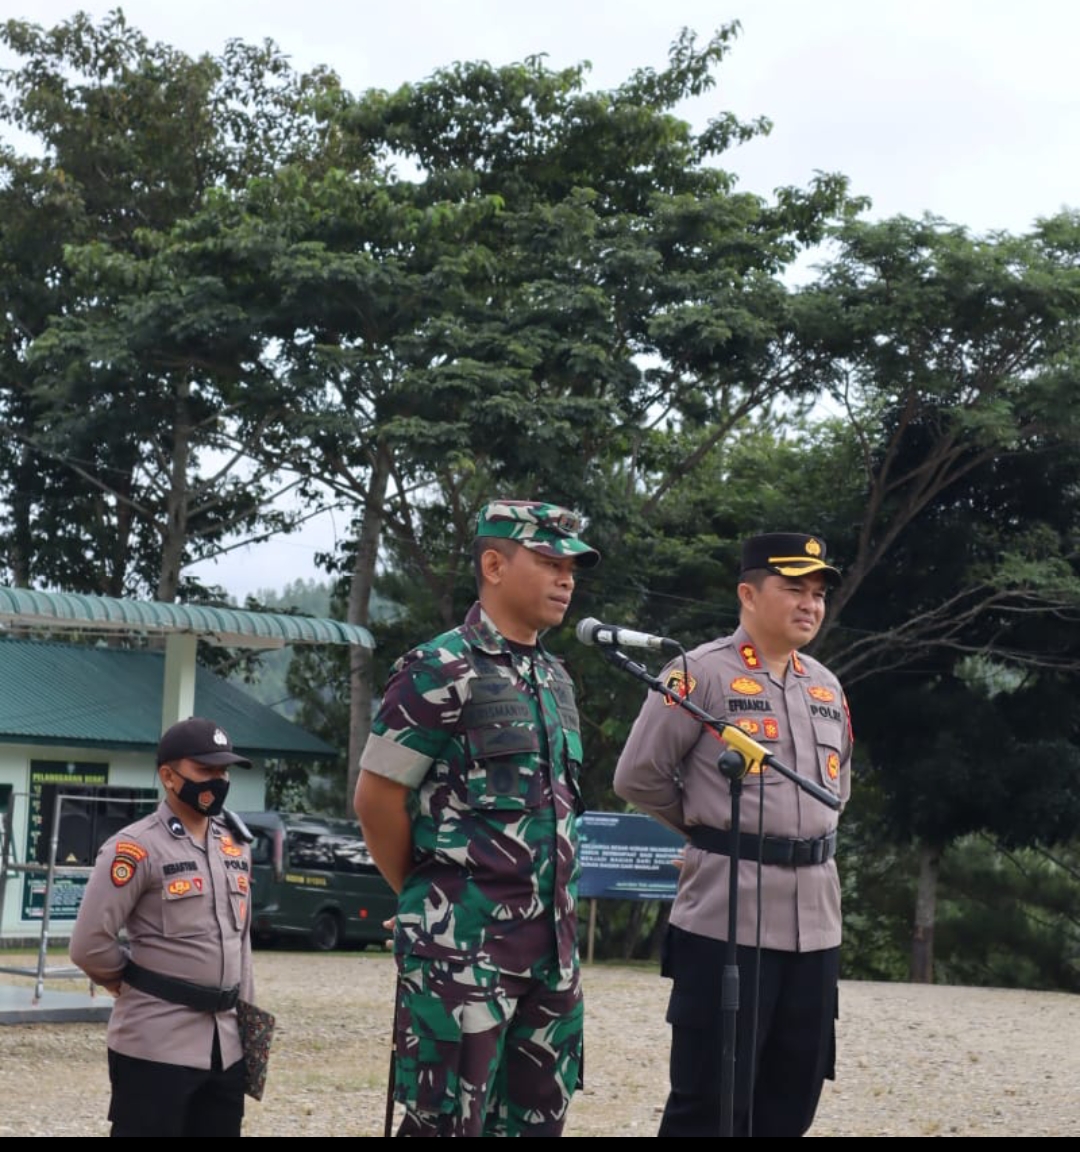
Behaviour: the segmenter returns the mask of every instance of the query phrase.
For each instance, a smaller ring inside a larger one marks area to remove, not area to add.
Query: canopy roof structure
[[[82,594],[48,592],[0,586],[0,624],[13,623],[79,631],[107,630],[136,634],[192,634],[209,643],[226,647],[271,648],[297,644],[346,644],[374,648],[374,638],[366,628],[331,619],[237,609],[229,607],[132,600]]]
[[[225,647],[264,649],[301,644],[337,644],[374,648],[374,638],[366,628],[331,619],[212,606],[122,599],[84,594],[48,592],[18,588],[0,587],[0,643],[5,628],[11,632],[31,630],[48,633],[63,630],[85,634],[97,632],[135,636],[164,636],[164,661],[158,660],[160,721],[153,732],[140,732],[135,741],[155,738],[177,721],[194,714],[198,702],[205,697],[207,683],[196,664],[198,640]],[[65,658],[66,666],[75,667],[79,664],[70,651]],[[85,688],[89,665],[83,663],[81,684]],[[46,730],[24,734],[47,740]],[[112,740],[122,734],[101,732],[100,737]],[[318,754],[314,746],[307,751]]]
[[[73,644],[0,637],[0,681],[6,688],[0,695],[0,742],[45,746],[67,746],[154,753],[162,728],[165,654],[161,651],[123,650],[93,643]],[[250,758],[307,761],[334,759],[339,750],[252,697],[240,687],[202,667],[195,668],[192,713],[212,717],[225,727],[237,748]]]

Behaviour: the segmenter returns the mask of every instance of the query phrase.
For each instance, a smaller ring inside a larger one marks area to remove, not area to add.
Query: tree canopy
[[[460,618],[475,593],[467,551],[478,506],[496,496],[538,495],[582,510],[605,562],[579,583],[574,610],[693,642],[734,625],[738,542],[751,532],[792,529],[821,533],[846,574],[816,648],[849,689],[858,741],[853,843],[913,854],[926,909],[951,846],[988,836],[1004,854],[1067,852],[1080,806],[1075,708],[1078,584],[1080,215],[1066,210],[1022,235],[978,235],[934,216],[873,220],[840,173],[764,197],[738,191],[737,146],[771,129],[720,110],[698,131],[679,116],[684,102],[711,90],[740,29],[726,24],[704,41],[686,29],[671,43],[665,68],[636,70],[608,91],[590,87],[587,65],[552,72],[539,55],[517,63],[460,62],[394,90],[347,91],[328,68],[299,75],[270,41],[192,59],[131,29],[118,10],[97,26],[81,14],[49,31],[20,20],[0,25],[0,39],[23,63],[0,74],[0,123],[30,136],[33,153],[0,144],[0,535],[7,578],[19,585],[171,599],[215,594],[184,576],[189,564],[243,540],[285,531],[329,503],[348,510],[344,547],[324,559],[338,612],[376,632],[381,649],[295,661],[288,681],[305,721],[344,749],[340,780],[319,795],[346,804],[377,690],[397,652]],[[571,659],[588,745],[587,803],[612,806],[611,770],[642,693],[592,652],[572,648],[570,622],[545,642]],[[858,902],[875,865],[851,862],[861,952],[888,949]],[[793,261],[813,249],[820,262],[809,284],[791,284]]]

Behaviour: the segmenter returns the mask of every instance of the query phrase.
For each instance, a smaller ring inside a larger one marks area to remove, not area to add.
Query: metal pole
[[[52,825],[50,832],[49,848],[42,916],[42,929],[40,938],[35,989],[33,1003],[38,1005],[44,993],[44,979],[47,966],[47,959],[50,919],[51,904],[59,837],[60,817],[64,796],[58,792],[55,798],[52,815]]]
[[[395,984],[394,1001],[394,1007],[391,1036],[391,1048],[389,1064],[387,1092],[383,1136],[389,1139],[393,1134],[394,1091],[395,1085],[397,1028],[401,986],[400,973]]]

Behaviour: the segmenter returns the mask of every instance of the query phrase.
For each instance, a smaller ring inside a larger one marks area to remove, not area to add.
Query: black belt
[[[131,986],[158,998],[205,1012],[224,1012],[234,1008],[239,998],[239,985],[228,988],[219,988],[197,984],[177,978],[166,976],[141,967],[132,961],[128,961],[121,978]]]
[[[767,835],[762,837],[744,832],[739,835],[739,858],[759,860],[764,864],[796,867],[825,863],[836,854],[837,835],[835,831],[817,839],[791,839]],[[713,853],[730,856],[732,852],[732,831],[709,826],[697,825],[689,828],[689,840],[695,847]]]

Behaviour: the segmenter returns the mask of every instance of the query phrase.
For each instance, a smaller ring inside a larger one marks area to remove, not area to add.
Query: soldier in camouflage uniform
[[[462,625],[408,652],[396,662],[362,758],[354,805],[373,859],[399,896],[394,938],[399,975],[395,1027],[395,1098],[406,1107],[398,1136],[560,1136],[581,1075],[583,1023],[576,917],[576,817],[583,809],[579,785],[582,745],[571,679],[539,642],[540,631],[561,623],[569,607],[577,568],[596,565],[600,554],[579,538],[580,517],[549,503],[507,500],[487,504],[479,514],[473,552],[479,596]]]

